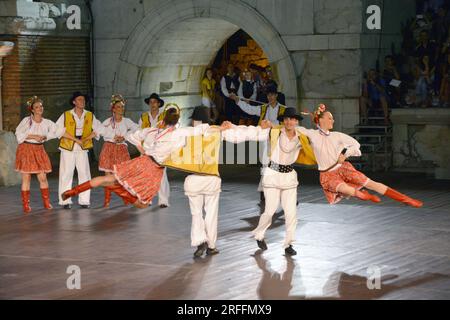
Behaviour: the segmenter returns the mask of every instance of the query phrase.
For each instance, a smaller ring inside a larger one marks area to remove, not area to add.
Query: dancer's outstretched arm
[[[238,126],[231,124],[230,127],[222,132],[222,139],[229,142],[234,143],[240,143],[246,141],[268,141],[270,131],[270,127],[266,122],[264,126],[246,126],[242,125]]]

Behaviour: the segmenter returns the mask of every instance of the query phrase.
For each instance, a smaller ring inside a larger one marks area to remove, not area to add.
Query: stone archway
[[[277,75],[281,90],[285,93],[287,105],[295,105],[297,101],[297,81],[294,65],[287,49],[280,36],[269,22],[252,7],[235,0],[211,0],[207,1],[197,0],[173,0],[169,1],[160,1],[159,5],[154,5],[131,33],[122,50],[113,85],[114,90],[130,97],[128,110],[138,112],[143,109],[142,98],[150,92],[158,92],[165,96],[167,101],[179,103],[183,106],[192,106],[199,103],[199,84],[205,68],[212,60],[219,49],[229,36],[239,29],[243,29],[259,44],[268,57]]]

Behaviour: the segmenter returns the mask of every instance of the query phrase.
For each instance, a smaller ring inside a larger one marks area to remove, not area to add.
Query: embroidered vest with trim
[[[150,116],[148,112],[144,112],[146,113],[142,113],[141,117],[142,125],[141,123],[141,128],[143,129],[151,127]],[[164,118],[165,112],[161,112],[158,116],[158,125]]]
[[[168,159],[164,161],[163,165],[170,168],[190,173],[205,175],[209,175],[220,176],[218,168],[220,150],[221,140],[221,134],[217,126],[211,126],[207,136],[202,135],[187,137],[186,140],[186,145],[182,148],[172,153]]]
[[[261,114],[258,123],[259,126],[264,119],[265,121],[265,115],[266,117],[267,110],[269,106],[266,104],[265,104],[261,106]],[[277,116],[278,117],[284,114],[286,107],[282,105],[279,105],[279,108]]]
[[[311,166],[314,165],[318,165],[311,145],[310,144],[308,137],[298,132],[299,136],[299,140],[301,145],[301,148],[297,159],[294,163]],[[270,138],[269,158],[273,152],[277,144],[279,137],[281,133],[281,126],[271,129],[269,134]]]
[[[75,137],[76,135],[76,122],[73,114],[72,114],[70,110],[64,113],[64,125],[67,131]],[[86,111],[83,126],[82,139],[86,138],[92,133],[93,129],[93,113],[89,111]],[[75,142],[71,140],[65,138],[61,138],[59,146],[61,148],[69,151],[73,151],[74,146]],[[84,150],[88,150],[93,148],[93,141],[94,140],[90,139],[85,141],[81,147]]]

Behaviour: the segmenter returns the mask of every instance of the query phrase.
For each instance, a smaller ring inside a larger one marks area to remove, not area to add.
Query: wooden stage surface
[[[404,206],[384,197],[381,204],[371,204],[355,200],[346,200],[333,207],[327,204],[318,183],[318,174],[314,171],[300,170],[297,240],[295,247],[299,255],[286,259],[282,246],[284,223],[282,212],[277,213],[272,226],[267,233],[268,251],[260,253],[249,232],[256,226],[259,216],[259,195],[256,191],[259,171],[257,167],[229,166],[221,169],[223,182],[220,202],[218,247],[220,254],[195,260],[192,256],[194,249],[190,247],[190,214],[187,200],[183,192],[183,174],[170,171],[169,178],[171,185],[171,207],[164,209],[153,207],[143,210],[122,206],[120,199],[114,196],[110,210],[102,210],[103,190],[93,190],[91,197],[92,209],[78,209],[75,198],[72,210],[55,209],[51,211],[43,210],[37,183],[33,181],[31,195],[33,212],[26,216],[21,211],[19,187],[0,187],[0,299],[450,299],[450,182],[432,180],[420,175],[392,173],[368,175],[425,202],[424,208],[416,209]],[[67,267],[75,264],[81,268],[81,290],[70,290],[66,288]],[[378,270],[381,276],[381,289],[367,289],[367,281]],[[50,178],[53,205],[57,207],[57,179]]]

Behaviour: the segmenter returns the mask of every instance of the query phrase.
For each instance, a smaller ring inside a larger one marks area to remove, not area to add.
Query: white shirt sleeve
[[[101,138],[99,137],[105,134],[105,128],[101,122],[97,119],[96,118],[94,114],[93,116],[93,130],[96,134],[95,139],[98,140]]]
[[[140,128],[140,125],[136,124],[135,122],[128,118],[127,119],[126,118],[127,122],[126,121],[128,132],[134,132]]]
[[[222,78],[220,82],[221,86],[221,90],[224,95],[224,96],[229,97],[229,93],[227,88],[226,85],[225,77],[222,77]]]
[[[270,129],[271,128],[263,129],[259,126],[246,126],[240,125],[242,126],[235,126],[230,129],[222,131],[222,139],[229,142],[234,143],[240,143],[246,141],[267,141],[269,137]]]
[[[308,129],[304,127],[300,126],[299,126],[295,128],[297,129],[296,130],[302,134],[308,137],[309,138],[311,138],[312,134],[317,130],[312,129]]]
[[[30,117],[25,117],[19,124],[15,131],[15,133],[18,144],[23,143],[26,139],[30,132],[30,124],[29,126]]]
[[[245,112],[250,115],[260,116],[261,114],[261,107],[263,106],[252,106],[248,104],[244,101],[240,100],[238,104],[237,105]]]
[[[195,127],[183,127],[175,129],[175,131],[174,132],[177,137],[182,137],[195,136],[205,134],[209,127],[209,125],[207,124],[202,124]]]
[[[143,141],[149,132],[150,131],[155,130],[157,129],[151,128],[147,128],[143,129],[139,129],[133,132],[128,133],[125,137],[126,140],[132,144],[137,146],[137,145],[141,146]]]
[[[64,124],[65,117],[64,112],[58,119],[56,122],[56,124],[60,129],[63,128],[64,128],[65,131],[65,122]]]
[[[50,120],[46,119],[45,120],[48,124],[47,141],[55,138],[59,139],[63,136],[66,131],[67,130],[63,127],[58,126],[57,124]]]
[[[341,142],[347,150],[345,154],[346,157],[357,157],[361,156],[360,145],[358,141],[352,137],[343,133],[339,132],[339,137],[341,141]]]

